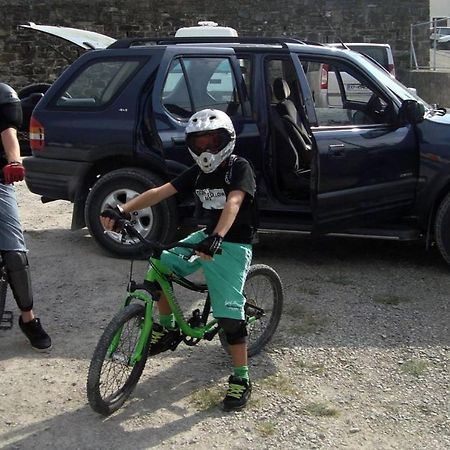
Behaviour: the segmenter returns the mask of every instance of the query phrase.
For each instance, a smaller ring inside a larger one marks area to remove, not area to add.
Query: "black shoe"
[[[168,350],[170,349],[174,349],[178,343],[180,334],[179,329],[170,330],[164,327],[157,323],[154,322],[151,337],[151,343],[148,355],[152,356]]]
[[[19,326],[23,333],[26,335],[30,342],[32,347],[36,350],[41,351],[49,350],[51,347],[51,340],[49,336],[42,327],[41,323],[39,318],[35,318],[28,322],[24,323],[21,316],[19,318]]]
[[[238,377],[232,375],[229,378],[229,385],[227,393],[223,401],[223,409],[226,411],[232,411],[244,409],[251,395],[252,386],[250,381],[246,379]]]

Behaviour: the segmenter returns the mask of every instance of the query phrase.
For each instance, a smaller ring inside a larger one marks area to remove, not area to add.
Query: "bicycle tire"
[[[93,410],[105,416],[110,415],[121,407],[133,391],[145,367],[150,343],[149,339],[143,351],[142,358],[133,367],[125,363],[132,354],[141,332],[141,325],[144,319],[144,305],[133,303],[118,312],[105,329],[94,351],[89,369],[87,381],[87,395],[89,403]],[[108,350],[116,334],[122,328],[121,338],[116,350],[111,357],[107,357]],[[108,384],[109,380],[116,385],[112,391]],[[107,378],[119,376],[119,381]],[[131,343],[125,340],[131,336]],[[135,327],[136,333],[130,327]],[[124,370],[124,375],[120,373]],[[106,365],[105,373],[103,371]],[[105,379],[101,376],[105,375]]]
[[[277,328],[282,314],[284,296],[282,283],[280,278],[276,271],[269,266],[262,264],[251,265],[244,286],[244,293],[246,297],[246,312],[250,310],[252,305],[259,307],[264,309],[266,313],[263,317],[248,325],[248,356],[251,357],[257,355],[271,339]],[[223,347],[229,354],[229,345],[226,340],[225,333],[220,332],[219,337]],[[270,296],[266,302],[262,297],[263,293]]]
[[[2,264],[0,267],[0,325],[2,322],[2,320],[5,308],[7,292],[7,286],[8,286],[6,269]]]

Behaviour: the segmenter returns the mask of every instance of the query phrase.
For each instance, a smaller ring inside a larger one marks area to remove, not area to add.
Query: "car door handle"
[[[328,155],[332,156],[333,157],[341,157],[345,156],[345,145],[343,144],[330,144],[329,147],[328,151]]]
[[[173,145],[178,146],[185,146],[186,144],[185,138],[175,138],[173,137],[171,138]]]

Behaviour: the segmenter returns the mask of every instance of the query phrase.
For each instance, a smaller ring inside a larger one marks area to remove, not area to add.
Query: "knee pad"
[[[18,306],[21,311],[30,311],[33,306],[33,300],[31,283],[31,279],[27,256],[25,252],[15,251],[2,251],[2,256],[8,276],[8,281],[13,293],[15,299]]]
[[[225,333],[227,342],[227,343],[231,345],[246,343],[246,338],[248,334],[245,320],[241,320],[225,318],[219,318],[218,321],[219,325]]]

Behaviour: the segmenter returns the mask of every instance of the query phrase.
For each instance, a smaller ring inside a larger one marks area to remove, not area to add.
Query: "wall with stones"
[[[386,42],[392,46],[400,79],[409,66],[409,48],[410,24],[429,20],[429,0],[398,0],[394,1],[372,0],[262,0],[247,1],[237,0],[218,1],[204,0],[168,0],[161,2],[154,0],[123,0],[117,1],[93,0],[56,0],[52,1],[36,0],[0,0],[0,80],[11,84],[17,89],[34,82],[52,82],[78,54],[71,45],[61,44],[61,41],[32,31],[16,29],[18,24],[30,21],[41,24],[68,26],[96,31],[117,38],[136,35],[155,36],[172,35],[178,27],[196,25],[198,20],[213,20],[222,25],[236,28],[242,36],[291,36],[322,42],[331,42],[339,39],[352,42]],[[422,47],[416,48],[419,58],[428,58],[428,36],[424,35]]]

